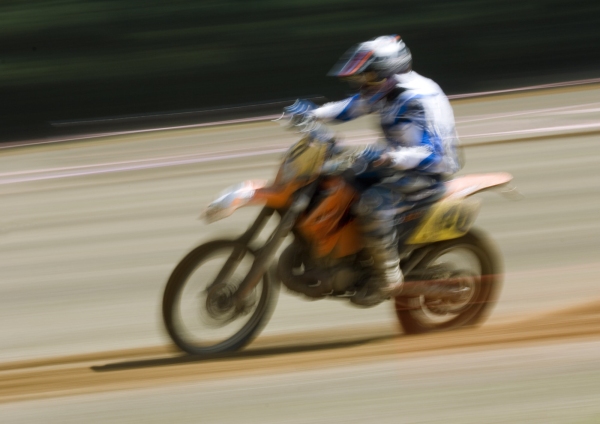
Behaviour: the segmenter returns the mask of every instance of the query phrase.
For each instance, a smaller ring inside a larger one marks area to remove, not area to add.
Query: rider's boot
[[[395,230],[385,231],[385,226],[378,226],[377,220],[375,220],[360,226],[363,231],[363,240],[365,251],[372,259],[372,266],[373,276],[359,293],[353,298],[354,303],[364,306],[373,306],[382,302],[389,298],[397,296],[402,291],[403,283],[403,277],[399,263],[400,262],[397,249],[397,239]]]

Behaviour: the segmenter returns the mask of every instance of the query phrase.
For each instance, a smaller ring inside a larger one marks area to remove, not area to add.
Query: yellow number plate
[[[412,236],[408,239],[407,244],[421,244],[457,238],[465,234],[469,229],[473,223],[478,213],[480,206],[480,201],[471,199],[467,200],[463,199],[457,200],[446,199],[438,203],[434,204],[415,231]]]

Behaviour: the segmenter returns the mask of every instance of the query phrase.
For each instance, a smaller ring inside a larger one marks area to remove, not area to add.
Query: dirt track
[[[225,356],[202,359],[177,354],[169,347],[161,346],[40,360],[8,363],[0,365],[0,402],[139,388],[185,381],[196,381],[236,376],[255,375],[328,367],[340,363],[358,363],[393,358],[400,360],[406,355],[442,355],[451,349],[480,350],[525,344],[554,343],[572,339],[598,338],[600,334],[600,300],[543,315],[530,317],[514,323],[421,336],[402,336],[382,327],[366,327],[343,330],[293,334],[260,338],[247,350]]]
[[[271,178],[281,149],[293,137],[264,124],[185,131],[9,150],[1,157],[0,254],[2,277],[0,284],[0,421],[14,423],[144,422],[151,423],[244,422],[371,422],[373,416],[397,424],[398,401],[412,413],[410,422],[521,422],[528,412],[536,422],[576,422],[572,416],[576,412],[583,422],[600,422],[600,381],[596,359],[600,351],[599,226],[600,194],[600,149],[595,134],[560,136],[511,144],[484,144],[506,138],[505,130],[529,131],[543,126],[566,128],[597,125],[597,92],[559,92],[554,101],[541,95],[458,104],[459,130],[467,142],[484,146],[467,148],[467,173],[510,171],[526,199],[514,203],[493,194],[483,194],[483,207],[477,222],[498,244],[505,260],[505,283],[489,323],[478,329],[415,337],[400,336],[389,304],[361,311],[333,301],[307,302],[283,293],[273,317],[260,337],[243,352],[220,358],[199,359],[182,356],[170,348],[159,318],[160,295],[171,270],[187,251],[204,240],[238,234],[254,217],[257,210],[245,210],[208,227],[196,220],[200,210],[222,188],[247,178]],[[373,132],[362,133],[356,125],[351,142],[366,142]],[[547,410],[562,407],[562,420],[548,420]],[[202,421],[207,410],[216,419]],[[269,410],[271,399],[279,401]]]

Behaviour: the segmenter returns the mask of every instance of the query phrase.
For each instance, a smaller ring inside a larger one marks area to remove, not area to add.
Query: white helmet
[[[412,68],[412,57],[410,51],[398,35],[391,35],[389,36],[381,36],[359,44],[347,51],[330,71],[327,75],[339,77],[349,77],[369,71],[373,71],[377,73],[378,77],[385,78],[395,74],[409,72]]]

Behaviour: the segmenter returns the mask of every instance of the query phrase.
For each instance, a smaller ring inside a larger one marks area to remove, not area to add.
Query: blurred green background
[[[176,0],[168,1],[146,0],[3,0],[0,6],[0,44],[1,140],[51,135],[61,131],[49,122],[172,111],[195,110],[322,94],[332,100],[348,94],[348,87],[324,75],[338,58],[350,45],[382,34],[399,33],[413,52],[415,71],[436,80],[448,94],[600,76],[600,2],[596,0],[555,1],[551,0],[401,0],[393,1],[371,0]]]

